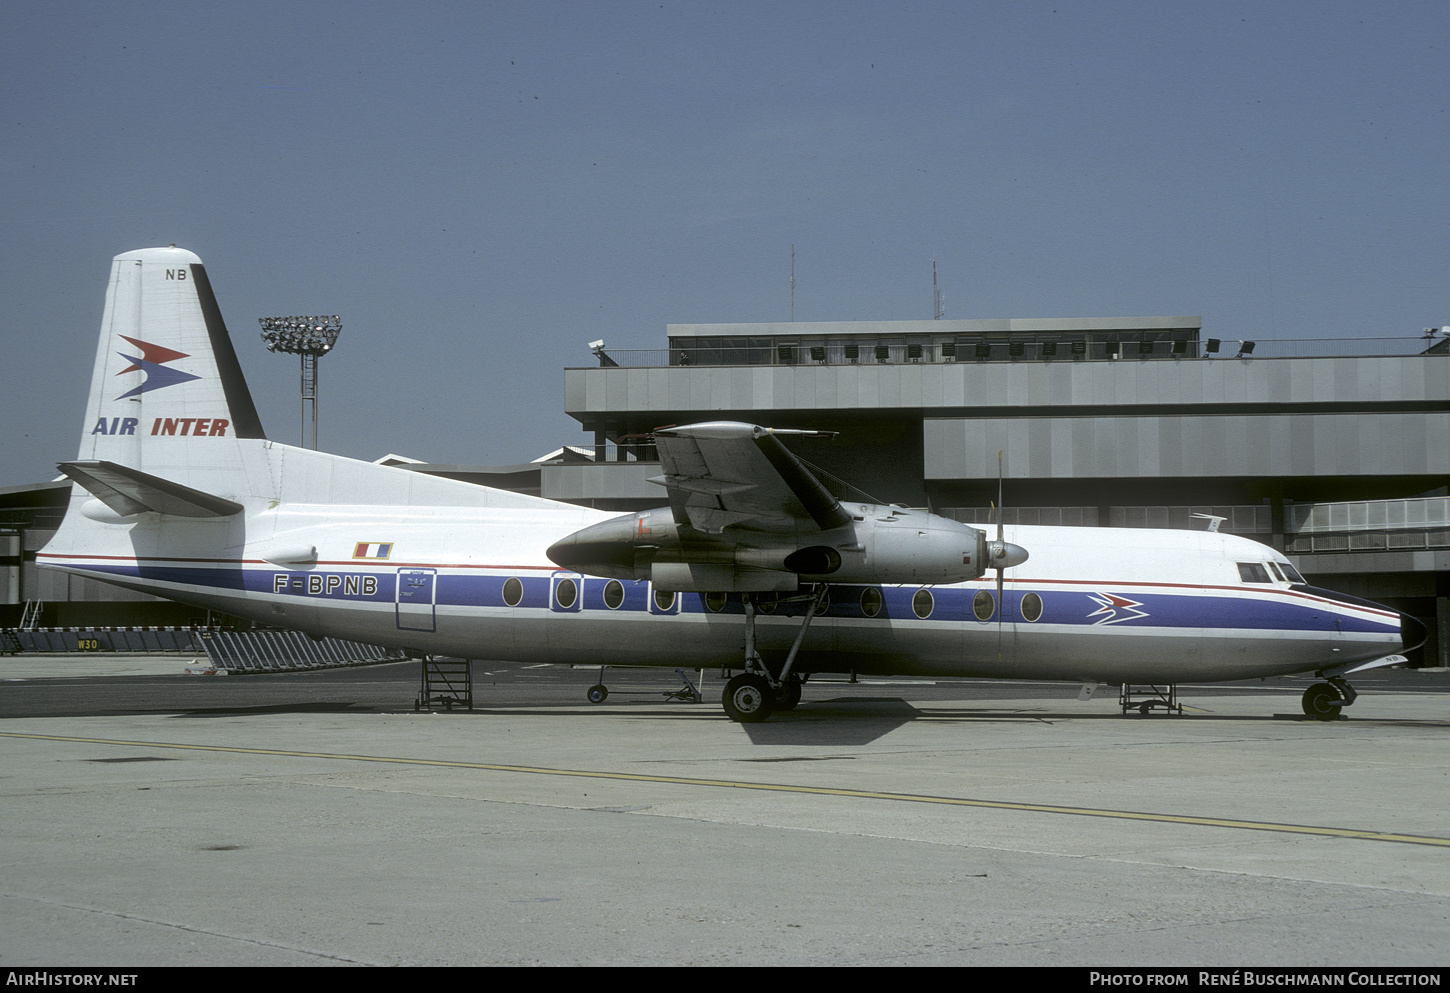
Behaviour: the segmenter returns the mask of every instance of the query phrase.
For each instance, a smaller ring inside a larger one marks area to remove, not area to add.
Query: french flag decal
[[[384,560],[390,558],[392,543],[357,543],[354,550],[353,559],[367,559]]]

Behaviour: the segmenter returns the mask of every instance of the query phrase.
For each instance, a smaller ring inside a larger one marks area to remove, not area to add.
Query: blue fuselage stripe
[[[1392,633],[1399,630],[1398,618],[1374,617],[1364,611],[1277,589],[1245,589],[1243,593],[1186,589],[1165,591],[1130,583],[1078,584],[1072,589],[1018,582],[1007,587],[1004,619],[1029,630],[1034,624],[1181,629],[1221,628],[1338,633]],[[505,582],[514,577],[521,582],[522,600],[511,608],[570,613],[744,614],[739,594],[729,595],[720,611],[709,610],[703,593],[682,593],[662,610],[645,581],[622,581],[623,599],[617,608],[607,606],[604,590],[611,580],[567,574],[511,576],[507,573],[453,573],[437,569],[432,605],[444,608],[510,608],[504,597]],[[198,594],[244,592],[340,602],[392,605],[398,601],[398,571],[314,570],[297,572],[238,565],[217,567],[180,566],[140,563],[66,565],[96,574],[190,587]],[[991,584],[975,587],[931,587],[928,620],[991,625],[999,620],[994,609],[981,619],[973,610],[974,599],[983,591],[996,596]],[[919,587],[883,586],[877,620],[918,620],[914,602]],[[828,618],[867,619],[860,602],[866,585],[832,586]],[[559,605],[553,589],[566,576],[583,588],[568,608]],[[1022,617],[1022,599],[1031,592],[1041,599],[1041,614],[1034,623]],[[777,616],[802,616],[804,603],[782,603],[772,612]]]

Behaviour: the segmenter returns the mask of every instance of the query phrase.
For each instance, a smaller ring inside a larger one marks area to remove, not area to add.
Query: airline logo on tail
[[[124,339],[141,351],[140,357],[117,352],[133,364],[116,374],[121,375],[141,370],[147,377],[137,386],[115,399],[121,400],[202,377],[169,367],[164,364],[190,356],[185,353],[122,335]]]

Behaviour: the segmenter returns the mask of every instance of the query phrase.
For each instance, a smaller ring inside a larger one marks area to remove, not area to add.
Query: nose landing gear
[[[1330,677],[1327,681],[1311,685],[1305,692],[1302,699],[1302,707],[1306,716],[1321,721],[1331,721],[1339,718],[1343,707],[1351,705],[1358,695],[1342,676]]]

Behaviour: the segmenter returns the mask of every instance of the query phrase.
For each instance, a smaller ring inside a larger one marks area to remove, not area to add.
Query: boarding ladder
[[[24,606],[18,630],[32,631],[36,629],[38,625],[43,606],[43,601],[37,600],[27,600]]]
[[[1161,709],[1171,714],[1183,715],[1183,706],[1177,699],[1176,685],[1172,684],[1162,687],[1156,685],[1134,686],[1124,682],[1120,688],[1120,703],[1122,714],[1126,715],[1131,709],[1136,709],[1141,716],[1149,716],[1154,709]]]
[[[415,710],[432,710],[438,707],[449,710],[457,706],[473,710],[472,659],[440,658],[425,656],[421,661],[420,694],[415,700]]]

